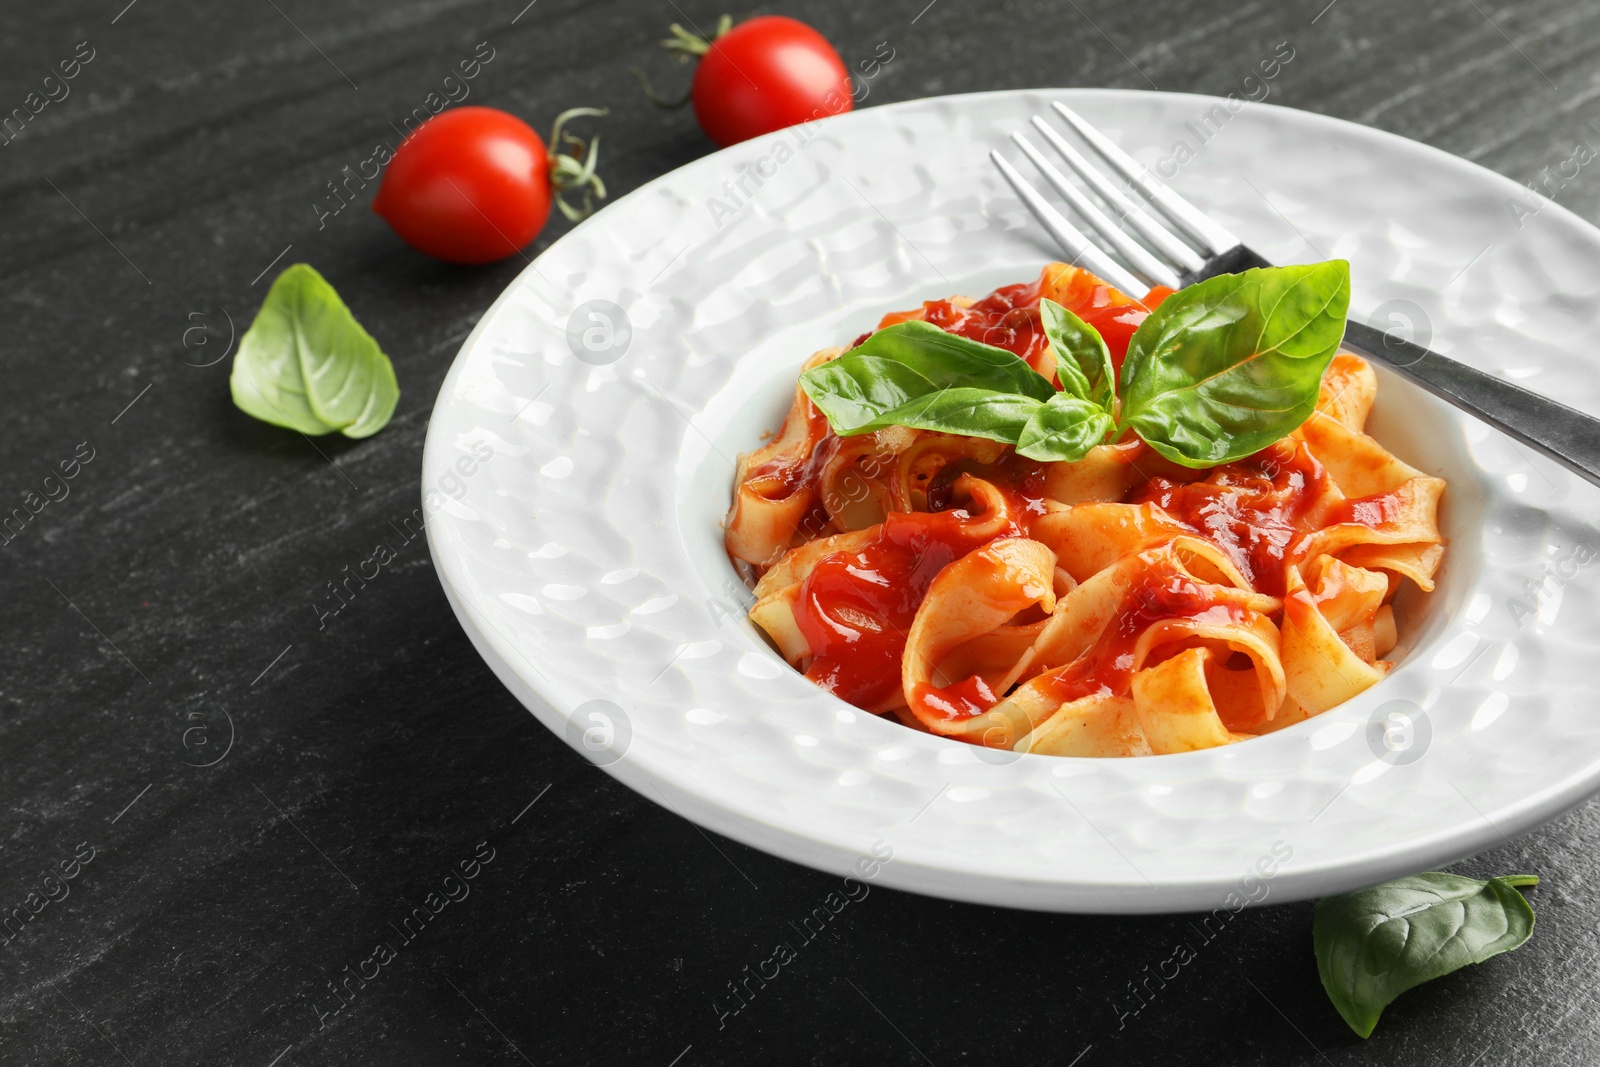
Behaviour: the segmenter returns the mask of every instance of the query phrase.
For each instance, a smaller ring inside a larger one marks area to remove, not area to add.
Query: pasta
[[[894,426],[841,438],[800,388],[780,430],[765,445],[741,457],[725,533],[729,556],[755,583],[751,618],[793,668],[849,703],[924,731],[979,745],[1054,755],[1110,757],[1172,753],[1229,744],[1296,724],[1360,693],[1385,676],[1398,638],[1392,602],[1403,581],[1429,592],[1445,551],[1436,515],[1445,483],[1402,462],[1363,430],[1378,389],[1373,371],[1357,356],[1339,353],[1323,375],[1314,413],[1296,431],[1244,459],[1200,470],[1171,462],[1132,434],[1093,447],[1079,461],[1037,462],[994,440]],[[1168,290],[1135,300],[1076,267],[1052,263],[1032,282],[1005,287],[977,301],[956,297],[885,317],[878,329],[915,319],[1010,352],[1053,381],[1056,358],[1040,327],[1039,301],[1049,297],[1096,327],[1119,370],[1131,335]],[[816,352],[807,369],[837,359],[846,349]]]

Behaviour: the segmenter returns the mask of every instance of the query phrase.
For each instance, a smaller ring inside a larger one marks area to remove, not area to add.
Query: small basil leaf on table
[[[1048,298],[1041,298],[1039,308],[1042,325],[1056,357],[1056,370],[1064,393],[1089,401],[1107,411],[1112,410],[1115,385],[1115,374],[1109,351],[1103,339],[1095,329],[1072,312]]]
[[[1313,932],[1314,948],[1321,981],[1342,1018],[1362,1037],[1370,1036],[1384,1008],[1400,994],[1420,984],[1519,947],[1530,938],[1535,921],[1533,911],[1517,887],[1537,885],[1537,876],[1511,875],[1483,881],[1446,873],[1424,873],[1335,897],[1324,898],[1316,904]]]
[[[877,331],[850,352],[801,374],[801,387],[828,419],[836,435],[851,436],[895,424],[927,429],[943,428],[896,421],[888,416],[949,389],[974,389],[1045,401],[1055,394],[1054,386],[1011,352],[954,335],[922,321],[908,321]],[[979,425],[975,418],[965,420],[962,425]],[[1014,436],[992,438],[1014,443]],[[971,434],[970,430],[952,429],[947,432]],[[976,398],[964,394],[969,403]]]
[[[1163,456],[1187,467],[1202,467],[1235,461],[1258,451],[1299,427],[1313,412],[1323,372],[1342,341],[1350,292],[1349,263],[1339,260],[1314,265],[1256,269],[1206,280],[1169,296],[1134,332],[1122,370],[1122,421]]]
[[[269,423],[316,436],[338,431],[352,438],[371,436],[389,422],[398,401],[399,391],[392,364],[373,338],[358,323],[332,286],[307,264],[292,264],[277,277],[249,329],[241,340],[230,375],[230,387],[235,404],[246,413]]]
[[[1023,428],[1015,443],[1017,453],[1028,458],[1043,461],[1065,461],[1074,462],[1083,458],[1091,448],[1103,443],[1106,437],[1114,428],[1114,420],[1107,410],[1094,402],[1062,392],[1038,408]]]

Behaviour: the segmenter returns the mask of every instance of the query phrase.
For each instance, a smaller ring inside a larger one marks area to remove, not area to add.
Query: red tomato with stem
[[[673,50],[701,57],[690,88],[693,107],[702,129],[713,142],[724,147],[797,124],[853,110],[853,96],[848,70],[835,49],[814,28],[785,16],[759,16],[733,27],[725,15],[713,40],[708,41],[673,24],[674,40],[665,43]]]
[[[409,245],[425,253],[454,263],[477,264],[499,260],[517,253],[541,232],[553,203],[576,222],[592,208],[590,193],[604,198],[606,189],[594,171],[598,137],[586,144],[561,128],[568,119],[579,115],[604,116],[604,110],[574,108],[557,117],[550,144],[575,146],[578,157],[550,153],[540,136],[520,118],[494,108],[471,106],[448,110],[424,122],[400,144],[386,170],[372,206]],[[560,199],[564,189],[585,188],[582,209]]]

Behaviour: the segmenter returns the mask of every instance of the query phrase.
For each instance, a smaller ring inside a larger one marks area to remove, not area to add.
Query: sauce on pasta
[[[1214,467],[1199,481],[1179,482],[1168,476],[1156,476],[1129,494],[1130,503],[1152,503],[1223,550],[1258,589],[1273,595],[1281,595],[1284,589],[1283,565],[1299,538],[1311,529],[1308,512],[1326,496],[1327,478],[1323,467],[1302,443],[1285,439],[1239,462]]]
[[[1397,493],[1392,491],[1369,496],[1339,501],[1331,510],[1329,521],[1335,523],[1349,523],[1374,528],[1381,527],[1395,520],[1402,513],[1403,505]]]
[[[1062,704],[1093,695],[1125,696],[1138,663],[1136,654],[1139,640],[1155,623],[1174,618],[1186,618],[1226,624],[1239,622],[1243,610],[1222,600],[1166,560],[1151,561],[1139,577],[1137,592],[1101,633],[1089,652],[1045,677],[1043,689]]]
[[[961,530],[965,511],[929,513],[896,513],[886,516],[879,535],[856,551],[835,553],[819,561],[801,585],[794,612],[796,622],[809,643],[814,657],[805,676],[847,701],[863,706],[879,702],[900,684],[902,655],[915,614],[936,574],[975,545]]]

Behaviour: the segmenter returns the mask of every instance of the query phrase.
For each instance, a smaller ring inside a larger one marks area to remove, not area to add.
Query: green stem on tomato
[[[672,37],[661,42],[662,46],[679,54],[680,60],[686,62],[692,57],[704,56],[708,52],[712,42],[729,32],[732,26],[732,17],[725,14],[719,20],[716,32],[709,40],[697,32],[691,32],[675,22],[669,26]]]
[[[632,72],[639,81],[648,99],[658,107],[667,110],[674,110],[682,108],[690,102],[692,95],[692,90],[686,89],[681,97],[669,100],[658,95],[654,90],[645,72],[640,67],[632,67]]]
[[[570,221],[579,222],[593,212],[593,198],[605,199],[607,195],[603,181],[596,172],[599,137],[598,133],[587,142],[562,129],[568,120],[577,117],[605,117],[609,109],[573,108],[559,114],[555,121],[549,141],[550,175],[555,204]],[[569,204],[563,197],[563,193],[572,189],[583,189],[582,208]],[[559,151],[563,144],[571,146],[577,154],[569,155]]]
[[[709,40],[697,32],[691,32],[675,22],[669,26],[671,37],[660,42],[663,47],[677,54],[679,61],[685,63],[706,55],[714,41],[728,33],[732,27],[732,17],[725,14],[719,19],[715,33]],[[632,71],[640,82],[648,99],[659,107],[671,110],[679,109],[690,101],[693,90],[686,90],[682,97],[675,99],[666,99],[656,93],[644,71],[635,66]]]

